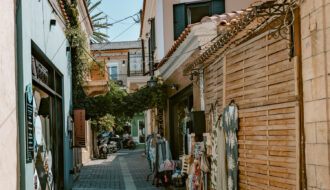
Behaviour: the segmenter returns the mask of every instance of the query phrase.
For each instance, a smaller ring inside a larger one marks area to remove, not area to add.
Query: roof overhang
[[[145,12],[146,0],[143,0],[143,7],[140,17],[141,15],[141,22],[140,20],[141,24],[139,37],[141,38],[142,37],[143,27],[144,24],[143,24]]]
[[[211,40],[217,35],[217,27],[216,23],[211,22],[207,22],[191,27],[190,32],[176,49],[166,61],[166,65],[165,63],[158,67],[158,74],[162,76],[165,80],[170,77],[173,72],[182,65],[188,62],[195,60],[200,54],[202,48]]]
[[[87,4],[85,0],[78,0],[78,5],[80,9],[82,12],[82,17],[84,24],[85,22],[87,33],[88,31],[88,35],[91,35],[93,33],[94,27],[89,13]]]

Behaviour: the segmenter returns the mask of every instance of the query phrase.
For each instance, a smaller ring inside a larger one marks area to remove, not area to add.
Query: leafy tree
[[[86,97],[79,103],[81,103],[79,107],[86,109],[86,114],[87,118],[98,118],[102,117],[107,114],[110,114],[116,117],[116,121],[120,123],[119,125],[123,127],[126,121],[129,121],[134,115],[134,113],[142,112],[149,109],[156,108],[165,108],[166,102],[166,86],[162,84],[158,84],[152,88],[147,86],[137,90],[136,92],[129,94],[124,90],[120,89],[120,87],[115,82],[110,80],[109,85],[110,90],[107,94],[94,97]]]
[[[105,131],[113,131],[115,126],[115,117],[109,114],[107,114],[102,117],[92,120],[92,124],[93,130],[98,132]]]
[[[97,2],[93,3],[92,4],[92,0],[86,0],[86,1],[90,15],[91,13],[91,18],[94,28],[93,34],[91,35],[91,39],[92,43],[97,43],[108,42],[109,40],[108,41],[109,36],[105,33],[101,31],[104,29],[107,29],[112,24],[108,23],[106,16],[103,11],[99,10],[98,7],[101,4],[102,0],[98,0]],[[97,12],[95,14],[94,12],[97,8]]]

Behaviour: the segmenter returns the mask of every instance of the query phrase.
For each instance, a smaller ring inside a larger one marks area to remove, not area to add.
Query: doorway
[[[187,149],[186,144],[187,146],[186,140],[183,135],[183,121],[186,114],[186,111],[190,112],[193,107],[193,89],[191,85],[190,85],[176,95],[170,99],[170,145],[173,159],[178,159],[180,155],[184,154],[184,149]],[[188,124],[187,126],[188,130],[190,128],[190,124]]]

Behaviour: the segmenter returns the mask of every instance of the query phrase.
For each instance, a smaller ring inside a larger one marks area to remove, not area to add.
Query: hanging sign
[[[34,144],[33,117],[33,98],[32,85],[30,84],[26,87],[25,100],[25,117],[26,125],[25,123],[26,131],[26,162],[28,163],[32,162],[34,155]]]

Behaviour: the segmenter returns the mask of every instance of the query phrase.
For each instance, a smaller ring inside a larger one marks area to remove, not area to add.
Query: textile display
[[[213,120],[212,147],[212,152],[211,173],[211,187],[212,189],[221,190],[227,190],[227,181],[226,160],[226,146],[224,132],[222,126],[222,118],[218,116],[218,114],[217,113],[213,113],[212,118],[213,116],[212,122]]]
[[[222,118],[222,126],[226,134],[226,148],[227,156],[228,186],[228,190],[237,190],[238,182],[238,148],[237,133],[236,133],[238,129],[238,108],[236,104],[232,105],[228,105],[224,110]]]

